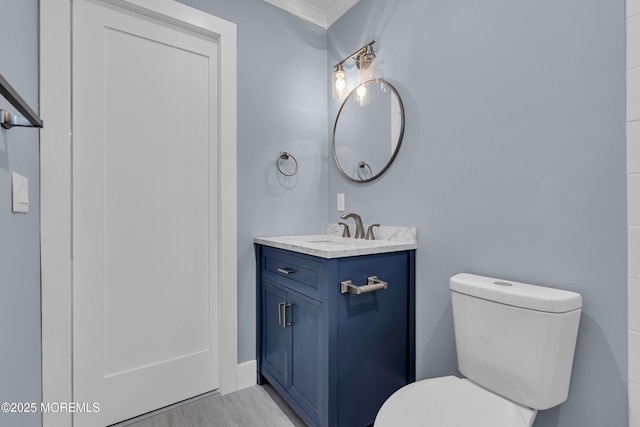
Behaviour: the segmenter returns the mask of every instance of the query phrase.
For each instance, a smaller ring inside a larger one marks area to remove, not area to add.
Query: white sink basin
[[[370,240],[347,238],[331,234],[296,235],[265,237],[257,237],[253,240],[256,243],[325,258],[336,258],[417,249],[417,229],[402,228],[402,239],[391,240],[387,239]],[[381,235],[385,234],[384,227],[381,227]]]
[[[340,238],[342,240],[327,238],[332,236],[327,236],[317,237],[318,236],[314,235],[309,236],[301,236],[309,238],[304,241],[311,244],[318,243],[316,244],[339,245],[345,245],[351,243],[347,239],[343,240]]]

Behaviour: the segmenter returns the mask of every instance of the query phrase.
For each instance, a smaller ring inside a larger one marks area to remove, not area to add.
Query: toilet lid
[[[423,427],[427,426],[448,427],[530,427],[536,414],[535,410],[523,407],[481,388],[470,381],[451,376],[419,381],[408,385],[395,392],[383,405],[376,417],[374,427]]]

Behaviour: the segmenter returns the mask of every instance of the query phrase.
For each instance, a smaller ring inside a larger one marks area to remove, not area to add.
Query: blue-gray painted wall
[[[361,213],[365,222],[418,227],[416,304],[417,308],[417,371],[419,379],[457,373],[448,279],[455,273],[468,272],[572,290],[582,293],[584,305],[568,402],[538,415],[535,427],[627,426],[627,329],[625,131],[625,5],[623,0],[518,1],[508,0],[469,1],[451,0],[362,0],[328,30],[328,71],[338,60],[374,38],[384,76],[395,85],[403,99],[406,112],[406,134],[397,159],[385,176],[368,185],[349,184],[330,164],[328,220],[336,221],[335,193],[345,192],[347,210]],[[329,117],[332,121],[339,105],[329,97]]]
[[[624,128],[624,0],[540,1],[531,3],[496,0],[480,2],[432,0],[362,0],[327,32],[259,0],[180,0],[238,24],[238,150],[239,362],[255,358],[254,267],[252,238],[256,235],[320,232],[325,222],[336,222],[335,193],[346,193],[347,210],[361,212],[366,222],[419,227],[419,248],[417,256],[418,374],[420,378],[457,373],[447,279],[454,273],[465,271],[578,291],[584,296],[584,308],[569,400],[558,408],[540,413],[535,427],[626,426],[626,197]],[[0,400],[40,401],[38,135],[33,129],[0,130],[0,321],[5,328],[0,363]],[[350,184],[340,176],[330,158],[329,132],[339,104],[332,100],[327,88],[333,63],[375,37],[384,75],[401,92],[407,115],[405,140],[394,165],[381,179],[366,185]],[[11,40],[3,49],[0,71],[37,110],[38,97],[37,0],[1,1],[0,35]],[[13,170],[30,178],[31,212],[25,216],[10,213],[10,174]],[[287,150],[297,156],[301,169],[294,179],[279,178],[273,164],[280,150]],[[10,420],[14,426],[40,425],[38,416]],[[0,108],[9,106],[0,98]]]
[[[327,62],[326,31],[296,17],[261,0],[180,0],[181,2],[237,24],[238,84],[238,135],[237,140],[238,174],[238,355],[240,362],[255,359],[255,264],[253,237],[261,236],[323,232],[326,221],[326,207],[328,180],[327,122],[328,118],[326,92],[328,87],[326,66]],[[292,152],[299,164],[298,174],[288,179],[277,172],[275,162],[282,150]]]
[[[0,127],[0,326],[2,333],[0,354],[0,402],[31,402],[40,404],[41,396],[40,268],[39,159],[39,133],[37,129],[17,128],[6,130]],[[4,40],[0,57],[0,72],[37,113],[39,100],[38,47],[38,0],[0,0],[0,40]],[[12,213],[11,198],[11,171],[27,177],[29,181],[30,211],[26,214]],[[40,411],[26,414],[7,414],[0,411],[0,425],[16,427],[41,426]],[[4,98],[0,96],[0,108],[19,113]]]
[[[363,0],[330,28],[325,37],[322,31],[257,0],[223,1],[181,0],[186,3],[238,23],[239,84],[238,90],[240,362],[254,358],[253,263],[249,240],[255,235],[318,231],[323,222],[336,222],[335,193],[345,192],[347,210],[361,213],[366,222],[419,227],[417,262],[417,371],[420,378],[457,373],[448,279],[453,274],[464,271],[579,291],[585,298],[569,400],[559,407],[539,413],[535,427],[627,426],[626,249],[625,108],[625,39],[624,2],[595,0],[558,2],[549,0],[531,3],[496,0],[473,2],[433,0]],[[328,86],[323,100],[316,95],[329,80],[333,64],[375,37],[383,75],[394,84],[402,96],[407,116],[404,142],[394,165],[381,179],[366,185],[350,184],[340,175],[330,159],[330,131],[339,103],[331,99]],[[270,155],[279,149],[279,133],[298,134],[311,125],[321,153],[314,152],[320,173],[305,189],[274,184]],[[293,87],[282,76],[282,68],[306,70],[300,81],[314,89]],[[292,118],[292,110],[306,108],[303,124]],[[324,209],[327,216],[309,215],[309,207]],[[323,71],[320,64],[324,42],[328,55]],[[260,73],[255,74],[255,54],[261,57]],[[324,119],[325,132],[317,127]],[[260,113],[256,107],[269,105]]]

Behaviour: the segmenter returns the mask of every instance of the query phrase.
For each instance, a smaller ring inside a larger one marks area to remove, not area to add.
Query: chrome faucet
[[[366,235],[365,240],[375,240],[375,236],[373,230],[374,227],[380,227],[380,224],[372,224],[368,227]]]
[[[354,218],[356,226],[356,230],[354,238],[358,238],[363,239],[365,238],[365,234],[361,218],[358,214],[354,213],[349,213],[341,216],[342,219]]]
[[[347,224],[343,222],[339,222],[338,224],[343,226],[343,232],[342,237],[351,237],[350,234],[349,228],[348,224]]]

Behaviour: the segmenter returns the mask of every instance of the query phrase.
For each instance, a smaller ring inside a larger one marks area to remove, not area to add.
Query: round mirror
[[[333,135],[333,152],[336,165],[342,175],[351,181],[361,183],[369,182],[381,176],[388,168],[394,159],[400,147],[404,130],[404,109],[400,98],[394,87],[386,81],[380,79],[365,81],[351,91],[339,109],[334,126]]]

